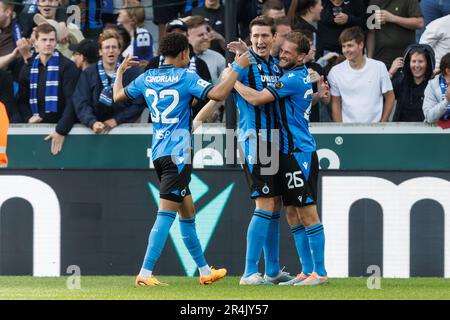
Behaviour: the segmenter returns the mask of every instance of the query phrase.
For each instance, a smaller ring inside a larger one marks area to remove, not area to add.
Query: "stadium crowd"
[[[158,27],[159,35],[152,34],[144,27],[146,2],[135,0],[34,0],[22,1],[0,0],[0,100],[6,107],[11,123],[56,123],[55,131],[45,139],[52,141],[51,153],[57,154],[61,151],[65,137],[76,123],[80,122],[96,133],[105,133],[123,123],[152,122],[143,99],[122,103],[113,102],[112,93],[116,72],[121,60],[127,55],[137,56],[141,64],[126,71],[123,81],[125,85],[150,68],[156,68],[165,62],[154,40],[167,33],[178,32],[188,36],[190,48],[190,62],[188,68],[195,71],[203,80],[216,84],[226,66],[225,13],[226,0],[152,0],[153,21]],[[273,18],[276,29],[271,54],[277,58],[281,43],[291,30],[300,30],[310,40],[311,48],[307,64],[315,93],[322,83],[329,87],[331,98],[314,100],[310,117],[311,122],[339,122],[370,123],[383,121],[437,123],[443,127],[450,126],[450,1],[424,0],[236,0],[236,13],[238,36],[249,44],[249,22],[257,16],[264,15]],[[225,121],[223,106],[209,118],[209,122]],[[207,101],[193,100],[193,117],[198,113]],[[71,13],[80,11],[80,19]]]

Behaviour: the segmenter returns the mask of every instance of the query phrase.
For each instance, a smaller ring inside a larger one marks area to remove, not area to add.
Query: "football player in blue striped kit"
[[[281,49],[279,66],[283,68],[284,74],[274,85],[270,85],[262,90],[255,90],[237,81],[235,88],[244,99],[253,105],[260,105],[276,101],[276,111],[281,133],[279,142],[280,152],[280,169],[283,189],[282,194],[283,203],[287,208],[288,212],[297,211],[297,225],[291,225],[298,253],[302,263],[302,273],[292,280],[280,284],[303,286],[308,286],[324,284],[328,282],[324,261],[324,251],[325,243],[324,228],[320,221],[317,210],[317,184],[319,167],[315,141],[309,130],[309,118],[313,93],[312,86],[307,68],[303,63],[304,57],[308,54],[310,47],[308,39],[299,32],[292,32],[287,35]],[[323,94],[323,87],[321,87],[319,95]]]
[[[239,113],[238,143],[241,154],[244,160],[243,167],[250,190],[251,198],[255,200],[255,207],[247,232],[247,239],[245,271],[240,281],[240,285],[260,285],[285,282],[293,278],[286,272],[280,270],[279,257],[279,221],[281,205],[280,193],[277,186],[278,167],[273,173],[269,173],[268,167],[279,161],[273,157],[278,156],[278,151],[271,153],[273,144],[277,144],[277,136],[273,134],[273,130],[278,128],[275,112],[275,106],[273,102],[254,104],[247,102],[239,93],[234,92],[233,96]],[[250,65],[237,79],[244,84],[258,91],[276,83],[281,75],[277,60],[273,58],[270,54],[275,37],[275,24],[272,18],[260,16],[250,22],[250,40],[252,45],[250,51],[257,64]],[[258,272],[258,264],[262,251],[264,252],[265,264],[265,274],[264,279]],[[265,152],[271,161],[267,165],[261,155]]]

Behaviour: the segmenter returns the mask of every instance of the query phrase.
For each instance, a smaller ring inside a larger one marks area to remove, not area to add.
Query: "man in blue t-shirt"
[[[290,223],[302,265],[302,273],[290,281],[282,283],[288,285],[317,285],[327,283],[328,279],[324,264],[324,231],[317,212],[317,183],[319,167],[315,141],[309,130],[309,118],[313,93],[311,81],[306,66],[302,63],[310,49],[309,40],[299,32],[291,32],[287,36],[281,48],[279,66],[284,69],[284,74],[274,85],[258,91],[237,82],[235,88],[243,98],[253,105],[259,105],[276,101],[277,118],[281,132],[279,141],[280,157],[280,168],[282,183],[282,200],[288,211],[296,210],[298,218],[296,227]]]
[[[226,269],[212,269],[206,262],[195,228],[195,209],[189,187],[191,168],[191,140],[192,122],[190,104],[193,98],[203,99],[207,98],[219,101],[224,100],[231,91],[240,72],[250,64],[250,56],[248,52],[239,56],[233,64],[231,70],[216,87],[202,79],[193,71],[185,67],[189,64],[189,45],[186,36],[178,33],[169,33],[161,41],[159,50],[164,57],[164,64],[157,69],[150,69],[130,83],[125,89],[122,85],[123,73],[130,67],[139,62],[131,60],[137,57],[126,58],[119,68],[113,90],[114,102],[123,101],[143,96],[150,109],[153,126],[152,157],[156,172],[160,181],[160,200],[158,214],[149,237],[148,245],[143,265],[139,274],[136,278],[135,284],[144,286],[165,285],[157,280],[153,275],[154,266],[161,253],[177,212],[180,214],[180,229],[184,243],[198,266],[200,277],[200,284],[210,284],[226,276]]]

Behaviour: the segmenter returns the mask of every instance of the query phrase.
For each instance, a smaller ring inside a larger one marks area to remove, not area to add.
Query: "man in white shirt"
[[[450,14],[433,21],[428,25],[426,27],[425,31],[422,35],[420,39],[420,44],[427,44],[431,46],[435,52],[436,66],[439,66],[441,58],[446,54],[450,52],[450,32],[449,28],[450,24]]]
[[[342,46],[342,50],[346,60],[332,68],[328,76],[328,80],[331,88],[332,104],[332,117],[334,122],[359,123],[364,123],[387,122],[393,109],[395,98],[391,81],[386,66],[382,62],[365,57],[363,53],[364,45],[364,35],[362,31],[359,27],[353,27],[343,31],[340,37],[340,42]]]

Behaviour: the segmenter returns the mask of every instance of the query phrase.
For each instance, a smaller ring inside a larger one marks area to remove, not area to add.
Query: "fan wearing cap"
[[[118,24],[122,24],[129,34],[131,39],[131,43],[122,53],[123,57],[130,56],[136,56],[138,61],[141,61],[145,66],[153,57],[153,39],[150,33],[144,28],[143,28],[145,20],[145,11],[138,0],[127,0],[120,12],[117,20]]]
[[[98,43],[100,59],[93,65],[85,69],[81,74],[73,95],[73,100],[75,112],[80,121],[95,133],[106,133],[121,123],[133,123],[138,119],[144,108],[144,100],[140,98],[123,103],[116,103],[112,101],[112,89],[115,81],[117,69],[119,65],[119,60],[121,45],[120,39],[117,33],[109,31],[104,31],[99,38]],[[123,82],[127,84],[134,80],[142,73],[140,67],[134,67],[126,71],[123,77]]]
[[[51,140],[51,152],[55,155],[59,153],[62,149],[65,137],[70,131],[76,119],[73,109],[72,97],[79,75],[79,71],[74,63],[69,59],[63,56],[56,48],[56,31],[54,27],[49,24],[43,24],[36,27],[36,37],[35,46],[38,54],[30,58],[21,71],[19,78],[18,105],[21,115],[25,122],[32,123],[56,123],[55,131],[46,137],[45,140]]]
[[[76,65],[79,69],[84,70],[89,67],[97,63],[98,59],[98,47],[97,43],[90,39],[85,39],[76,45],[70,46],[70,48],[73,52],[71,60],[75,62]]]
[[[450,53],[448,53],[442,57],[440,61],[440,74],[430,81],[429,81],[425,90],[425,94],[423,106],[423,110],[425,118],[425,122],[430,123],[435,123],[444,129],[450,128]]]

